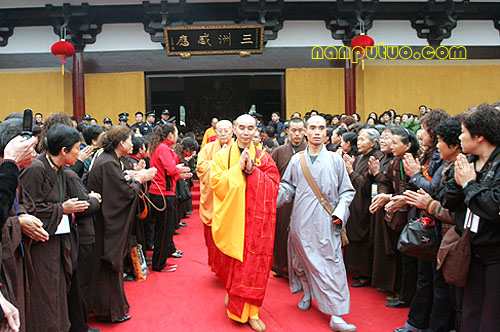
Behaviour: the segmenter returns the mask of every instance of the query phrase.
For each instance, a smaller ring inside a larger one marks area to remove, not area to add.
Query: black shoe
[[[187,224],[183,221],[179,223],[179,226],[182,227],[187,227]]]
[[[176,232],[175,230],[174,235],[179,235],[181,233],[177,231]]]
[[[410,304],[404,301],[400,300],[394,300],[396,301],[391,301],[386,303],[386,306],[392,308],[407,308],[411,305]]]
[[[132,318],[130,317],[132,316],[126,315],[124,316],[123,316],[112,322],[113,323],[121,323],[126,321]]]
[[[398,328],[393,331],[395,332],[410,332],[407,328],[403,327],[404,328]]]
[[[371,282],[371,280],[370,279],[366,279],[363,281],[360,280],[362,279],[359,279],[355,281],[349,286],[354,287],[363,287],[370,286]]]
[[[394,293],[386,297],[386,300],[390,302],[394,301],[399,300],[399,295],[396,293]]]

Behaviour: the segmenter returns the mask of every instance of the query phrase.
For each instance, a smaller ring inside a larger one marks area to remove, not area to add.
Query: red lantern
[[[75,53],[75,49],[73,45],[69,42],[68,42],[63,39],[53,44],[51,48],[51,52],[56,56],[60,58],[60,62],[62,63],[62,73],[64,76],[64,63],[66,62],[66,58],[69,57],[73,56]]]
[[[359,52],[360,56],[364,58],[365,52],[366,52],[372,47],[374,46],[374,39],[368,36],[363,33],[361,33],[361,34],[357,36],[351,41],[351,45],[352,51]],[[364,59],[362,59],[362,68],[364,71]]]

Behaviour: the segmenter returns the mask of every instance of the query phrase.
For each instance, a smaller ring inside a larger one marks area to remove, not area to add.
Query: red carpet
[[[206,248],[204,243],[202,223],[196,210],[198,203],[194,201],[199,199],[198,186],[193,191],[193,203],[195,210],[192,216],[186,220],[188,226],[180,229],[181,234],[174,237],[176,247],[184,252],[183,258],[177,259],[171,258],[168,262],[178,264],[177,272],[171,273],[152,272],[144,282],[126,282],[125,286],[127,298],[131,308],[130,312],[131,320],[118,324],[106,324],[97,322],[91,317],[89,326],[99,328],[102,332],[111,331],[129,332],[144,331],[215,331],[219,332],[232,331],[252,331],[248,325],[239,324],[227,318],[224,302],[225,290],[207,266]],[[315,302],[309,311],[303,312],[296,307],[302,295],[291,295],[286,279],[270,276],[266,295],[260,316],[267,326],[267,331],[329,331],[329,317],[318,311]],[[407,318],[408,309],[391,309],[384,307],[386,294],[369,287],[351,289],[351,314],[344,316],[347,321],[356,325],[361,332],[389,332],[398,327],[402,327]]]

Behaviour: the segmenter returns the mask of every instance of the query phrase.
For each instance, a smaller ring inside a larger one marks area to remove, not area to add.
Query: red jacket
[[[158,169],[154,179],[158,186],[153,181],[148,189],[151,194],[159,195],[163,194],[169,196],[175,196],[176,181],[180,179],[180,172],[176,165],[180,162],[178,156],[170,147],[174,143],[167,139],[159,144],[154,151],[150,159],[150,167],[154,167]],[[158,185],[162,190],[159,190]]]

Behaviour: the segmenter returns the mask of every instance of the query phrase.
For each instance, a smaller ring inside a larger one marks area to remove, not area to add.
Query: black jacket
[[[468,183],[465,189],[456,183],[454,177],[454,173],[450,174],[450,179],[436,190],[436,199],[439,200],[444,207],[455,213],[456,217],[456,224],[457,232],[461,234],[464,230],[465,218],[468,207],[471,212],[480,217],[479,225],[477,233],[471,231],[471,239],[472,249],[474,253],[482,256],[496,256],[500,251],[500,159],[496,157],[500,155],[500,147],[497,147],[493,152],[487,162],[477,174],[477,179]],[[476,161],[477,157],[471,156],[469,161]]]

